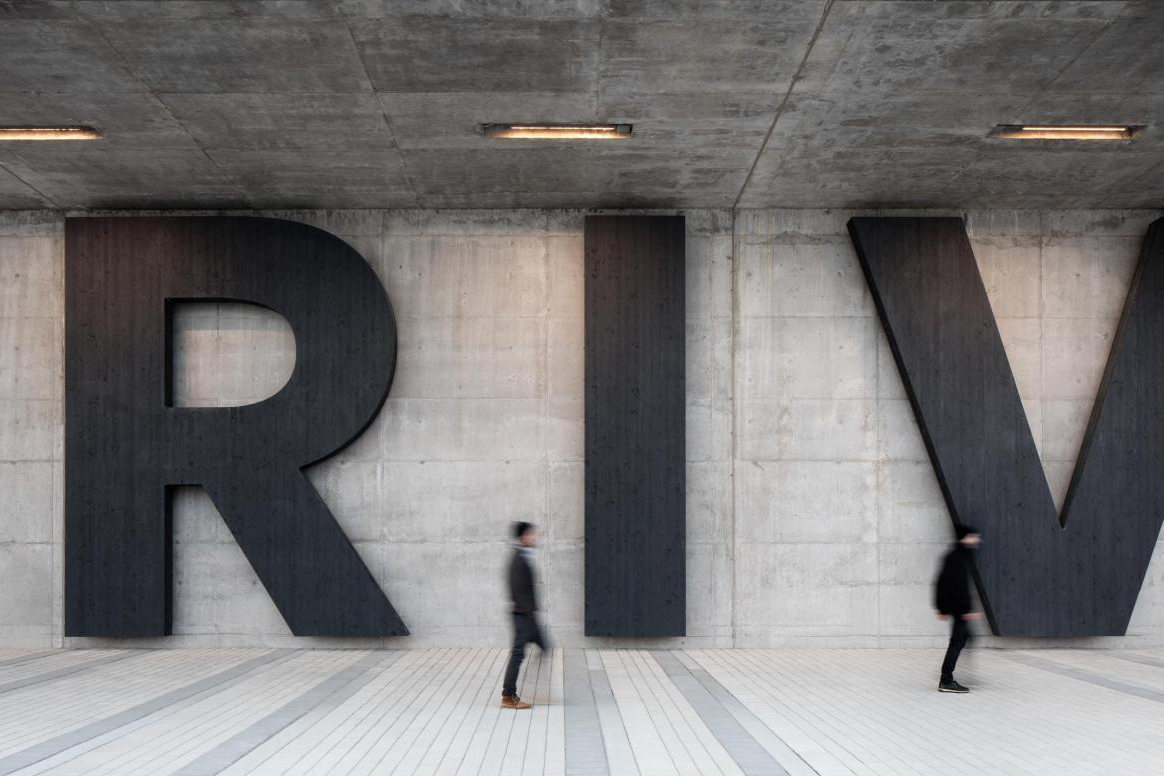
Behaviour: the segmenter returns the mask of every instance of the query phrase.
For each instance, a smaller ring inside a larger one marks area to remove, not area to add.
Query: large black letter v
[[[976,561],[976,583],[993,630],[997,635],[1050,637],[1120,635],[1125,633],[1164,518],[1164,221],[1156,221],[1149,230],[1082,445],[1061,517],[1057,514],[967,235],[958,218],[853,218],[849,230],[953,520],[981,527],[986,539]]]

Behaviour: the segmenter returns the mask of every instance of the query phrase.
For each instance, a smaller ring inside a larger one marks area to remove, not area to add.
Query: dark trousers
[[[957,661],[962,650],[971,641],[971,634],[969,623],[960,616],[954,615],[950,640],[941,671],[941,682],[948,682],[953,681],[953,674]]]
[[[530,643],[536,644],[542,650],[546,649],[545,642],[535,616],[531,614],[523,614],[514,612],[512,616],[514,625],[514,640],[513,647],[504,678],[502,690],[503,697],[516,695],[516,684],[521,664],[524,658],[526,645]]]

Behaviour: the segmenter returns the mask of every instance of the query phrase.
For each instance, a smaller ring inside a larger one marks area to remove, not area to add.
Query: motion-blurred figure
[[[982,616],[974,610],[971,594],[970,563],[970,552],[981,543],[980,534],[973,527],[959,524],[956,528],[957,541],[945,556],[935,586],[935,605],[941,619],[952,618],[952,629],[948,648],[942,665],[939,692],[964,693],[970,691],[954,679],[953,673],[960,654],[971,638],[969,622]]]
[[[532,708],[530,704],[521,700],[516,691],[516,682],[527,644],[534,643],[544,651],[546,647],[542,632],[536,618],[537,600],[533,570],[533,553],[538,538],[535,526],[526,522],[516,522],[513,527],[514,550],[508,573],[508,583],[512,605],[512,614],[514,629],[514,641],[502,688],[502,708],[519,710]]]

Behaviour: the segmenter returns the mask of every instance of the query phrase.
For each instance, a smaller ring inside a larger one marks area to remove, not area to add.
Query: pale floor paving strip
[[[1007,655],[1008,659],[1015,660],[1031,666],[1086,682],[1157,702],[1164,703],[1164,691],[1153,689],[1138,685],[1111,679],[1101,675],[1053,660],[1031,655],[1016,654]]]
[[[18,753],[26,753],[30,746],[39,746],[52,739],[89,724],[102,722],[142,702],[153,699],[166,692],[219,671],[224,664],[266,653],[270,650],[246,651],[203,651],[176,653],[172,656],[164,653],[140,651],[131,659],[100,667],[87,673],[71,677],[66,681],[33,685],[7,695],[1,707],[19,709],[20,713],[0,718],[0,757],[8,757]]]
[[[252,773],[272,773],[347,772],[344,762],[374,730],[390,723],[390,719],[375,714],[379,707],[388,712],[391,707],[384,702],[393,694],[407,692],[411,681],[425,675],[426,660],[440,653],[409,652],[373,672],[359,690],[340,705],[322,716],[314,710],[298,720],[238,761],[224,772],[233,774]]]
[[[500,685],[507,649],[392,650],[125,650],[0,652],[0,714],[0,774],[148,775],[181,774],[271,775],[426,774],[445,776],[615,776],[697,774],[780,776],[978,774],[1164,774],[1164,650],[983,650],[969,652],[957,674],[974,692],[963,696],[935,692],[939,650],[553,650],[544,654],[532,649],[519,679],[519,693],[536,705],[527,712],[500,709]]]
[[[201,696],[194,702],[169,709],[156,720],[69,761],[48,772],[64,774],[154,774],[160,757],[164,757],[167,772],[176,770],[206,751],[214,748],[263,717],[311,685],[338,662],[335,652],[316,662],[310,655],[300,652],[284,660],[275,660],[228,683],[219,692]],[[342,653],[345,663],[355,653]]]
[[[237,733],[233,737],[207,752],[177,771],[177,776],[211,776],[219,773],[312,709],[321,708],[326,710],[338,705],[357,690],[356,681],[378,663],[394,660],[398,656],[391,653],[387,655],[373,653],[339,671],[289,702],[260,721]]]
[[[1139,663],[1143,665],[1151,665],[1156,668],[1164,668],[1164,658],[1152,657],[1135,653],[1128,650],[1121,650],[1121,652],[1107,652],[1102,654],[1102,663],[1115,670],[1122,668],[1119,662],[1112,661],[1126,661],[1130,663]],[[1063,649],[1062,654],[1068,656],[1072,655],[1072,650]],[[1164,679],[1164,672],[1161,672],[1161,679]]]
[[[793,750],[721,684],[712,678],[703,668],[684,652],[674,652],[675,658],[686,667],[690,672],[756,742],[760,744],[765,751],[770,754],[782,770],[777,770],[773,773],[786,773],[790,776],[804,776],[815,773]]]
[[[35,684],[53,681],[103,665],[125,659],[133,655],[132,651],[119,651],[94,657],[79,663],[41,672],[35,672],[22,677],[0,682],[0,694],[8,693]]]
[[[22,661],[17,658],[11,658],[4,666],[0,666],[0,683],[7,684],[33,676],[48,677],[65,668],[81,666],[105,655],[112,656],[132,656],[132,652],[114,651],[74,652],[55,650],[48,654],[41,652],[34,658]]]
[[[637,776],[639,771],[620,711],[600,656],[597,650],[586,650],[586,656],[592,690],[603,737],[603,745],[607,754],[607,762],[611,773]]]
[[[123,735],[133,723],[174,705],[204,696],[226,682],[233,680],[254,669],[278,659],[285,659],[293,655],[271,652],[244,661],[227,669],[211,675],[105,718],[91,723],[77,730],[65,732],[0,760],[0,774],[6,774],[35,764],[39,767],[50,763],[53,756],[68,750],[73,750],[78,754],[87,744],[100,742],[104,735],[113,731],[121,731]]]
[[[787,772],[747,731],[739,721],[694,673],[673,654],[666,651],[651,652],[655,660],[687,700],[696,708],[701,719],[730,753],[733,759],[747,776],[786,776]],[[710,682],[714,682],[709,676],[705,678]]]
[[[54,656],[60,654],[60,650],[41,650],[43,651],[29,653],[23,652],[6,657],[0,658],[0,668],[27,663],[38,660],[44,657]]]

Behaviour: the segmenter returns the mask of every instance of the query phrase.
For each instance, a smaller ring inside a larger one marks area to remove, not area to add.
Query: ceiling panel
[[[1113,21],[1051,84],[1052,92],[1074,94],[1102,94],[1119,93],[1129,95],[1164,94],[1164,47],[1160,44],[1164,37],[1164,10],[1159,3],[1132,3],[1120,18]]]
[[[382,151],[396,146],[381,105],[374,93],[335,93],[201,94],[163,93],[160,97],[165,106],[199,146],[208,149],[348,148]]]
[[[603,94],[620,93],[646,94],[651,92],[704,94],[722,92],[783,93],[794,74],[817,20],[796,14],[779,18],[658,20],[646,23],[638,19],[610,19],[602,25],[601,90]]]
[[[344,93],[370,90],[346,22],[339,20],[268,19],[248,17],[186,20],[144,21],[97,25],[146,85],[155,92],[210,93],[227,92],[274,93],[297,92]]]
[[[1164,10],[1159,2],[1016,0],[803,0],[176,0],[169,2],[78,0],[74,2],[0,2],[0,124],[93,124],[106,139],[85,143],[5,143],[0,149],[0,208],[32,207],[50,201],[64,207],[578,207],[801,207],[888,206],[1102,207],[1157,206],[1164,200],[1164,140],[1156,126],[1164,117]],[[1034,121],[1149,124],[1133,142],[1105,146],[989,140],[993,125]],[[633,122],[633,139],[593,143],[486,140],[477,130],[480,122]]]
[[[129,92],[103,92],[96,90],[82,93],[66,92],[0,94],[0,123],[7,125],[43,126],[80,124],[100,127],[104,137],[100,145],[110,148],[148,148],[171,147],[198,148],[187,131],[161,101],[147,91]],[[29,143],[5,143],[2,147],[12,152],[32,151],[40,146]],[[71,145],[47,150],[57,153],[70,153]]]
[[[321,200],[336,208],[369,208],[410,207],[415,200],[411,185],[397,154],[359,150],[310,148],[253,150],[213,149],[207,153],[224,175],[241,185],[253,207],[265,208],[311,208]]]
[[[21,143],[19,158],[4,157],[3,165],[61,206],[82,208],[163,207],[185,208],[206,207],[211,203],[216,207],[247,207],[247,202],[238,185],[224,175],[200,149],[163,149],[102,147],[96,143]],[[66,153],[59,152],[59,145],[74,146]]]
[[[401,149],[472,148],[483,154],[499,148],[496,142],[486,139],[479,131],[480,123],[500,123],[517,121],[594,122],[597,116],[593,91],[581,92],[430,92],[382,93],[378,95],[384,111],[390,117],[393,136]],[[557,145],[554,150],[564,153],[577,153],[578,147]]]
[[[835,4],[775,125],[740,200],[741,206],[872,206],[1125,207],[1158,205],[1164,197],[1164,184],[1132,191],[1126,184],[1158,159],[1162,146],[1154,126],[1131,143],[1105,144],[997,140],[986,136],[996,124],[1141,122],[1154,125],[1164,116],[1162,103],[1146,89],[1089,100],[1072,80],[1082,61],[1117,62],[1126,74],[1140,71],[1118,33],[1144,5],[1116,2],[919,3],[901,2],[844,2]],[[1110,78],[1109,91],[1122,89],[1120,78]]]
[[[272,19],[313,19],[342,18],[340,4],[334,0],[165,0],[161,3],[156,0],[72,0],[72,2],[59,2],[59,6],[69,6],[83,18],[104,22],[188,20],[254,17]]]
[[[601,25],[596,21],[430,16],[405,16],[352,21],[351,28],[375,90],[386,92],[591,91],[595,89]]]
[[[54,203],[27,185],[6,169],[0,168],[0,201],[6,202],[9,209],[35,209],[56,207]],[[0,156],[0,163],[4,158]]]
[[[117,51],[106,43],[99,30],[89,23],[69,20],[32,20],[7,18],[0,22],[0,89],[5,93],[37,93],[42,92],[91,93],[144,92],[146,87],[123,63]]]

